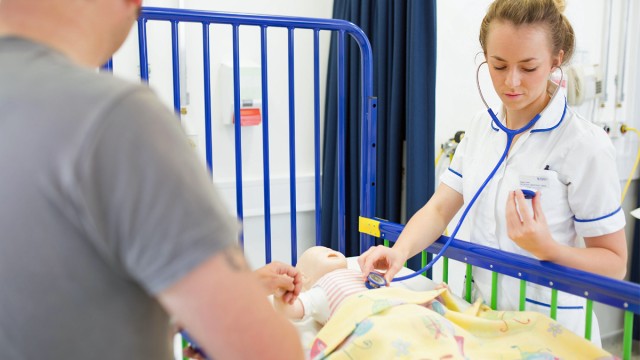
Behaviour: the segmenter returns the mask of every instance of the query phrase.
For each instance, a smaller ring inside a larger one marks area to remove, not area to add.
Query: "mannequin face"
[[[553,69],[562,62],[563,52],[553,55],[549,32],[543,24],[527,24],[517,26],[507,21],[495,21],[490,24],[487,40],[487,50],[485,54],[494,88],[508,112],[513,111],[524,111],[528,113],[539,113],[547,103],[547,81]]]
[[[340,269],[347,269],[347,260],[343,254],[326,247],[320,246],[316,246],[310,248],[303,253],[298,260],[296,267],[303,275],[303,290],[309,289],[316,281],[329,272]]]

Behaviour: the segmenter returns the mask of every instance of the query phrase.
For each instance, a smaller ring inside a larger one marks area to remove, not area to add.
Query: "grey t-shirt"
[[[204,167],[192,152],[176,119],[145,86],[129,83],[76,66],[61,54],[42,45],[14,37],[0,37],[0,359],[172,359],[168,315],[154,297],[218,251],[236,242],[237,223],[228,213],[213,189]]]

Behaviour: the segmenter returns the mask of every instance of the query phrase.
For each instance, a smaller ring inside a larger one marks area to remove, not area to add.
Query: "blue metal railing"
[[[257,26],[261,32],[261,63],[263,134],[264,201],[266,262],[271,262],[271,207],[269,151],[269,100],[267,88],[267,28],[285,28],[288,32],[289,145],[291,234],[292,242],[291,258],[293,264],[297,262],[296,176],[295,131],[296,125],[294,72],[295,68],[294,45],[294,34],[297,29],[312,30],[314,35],[313,74],[314,88],[314,143],[316,244],[321,243],[321,223],[320,124],[320,66],[319,35],[321,30],[338,33],[339,139],[339,159],[338,180],[339,184],[338,215],[339,250],[344,252],[346,248],[345,227],[345,164],[344,160],[346,121],[345,58],[346,35],[350,36],[360,48],[361,54],[361,122],[361,139],[370,139],[376,139],[376,115],[372,81],[373,68],[371,47],[364,32],[352,23],[342,20],[279,16],[222,13],[203,11],[146,7],[142,11],[138,23],[140,74],[144,82],[149,80],[147,35],[146,26],[148,21],[163,21],[171,23],[173,74],[173,91],[175,112],[180,115],[180,83],[178,41],[179,23],[200,23],[203,27],[203,43],[205,114],[205,136],[206,160],[209,167],[213,172],[211,128],[211,78],[210,24],[224,24],[232,26],[233,46],[234,113],[236,184],[237,217],[242,220],[244,216],[242,182],[242,143],[240,117],[240,92],[239,85],[240,73],[239,58],[240,26]],[[375,141],[362,145],[361,174],[363,193],[360,204],[361,215],[373,218],[375,206]],[[374,243],[373,238],[362,234],[360,242],[362,250]]]
[[[552,282],[552,288],[636,313],[640,313],[640,285],[582,271],[504,251],[480,245],[454,239],[444,255],[449,258],[530,282],[549,287]],[[393,241],[397,239],[405,225],[378,219],[380,223],[380,232],[381,238]],[[438,253],[448,238],[442,235],[436,242],[426,249],[429,253]]]
[[[316,28],[314,31],[314,110],[314,169],[315,179],[321,178],[320,137],[320,114],[319,110],[320,106],[320,91],[319,68],[319,60],[320,52],[319,48],[320,44],[319,32]],[[317,225],[321,223],[322,214],[321,203],[322,196],[320,182],[316,180],[315,185],[315,206],[316,212],[315,220]],[[316,226],[316,245],[321,245],[322,233],[322,226]]]
[[[209,24],[202,24],[203,32],[203,68],[204,72],[203,76],[204,86],[204,99],[211,99],[211,54],[210,43]],[[211,101],[204,101],[205,119],[204,118],[205,125],[205,143],[208,144],[205,148],[205,158],[211,172],[213,172],[212,146],[208,146],[212,143],[212,116]]]
[[[109,59],[106,63],[101,66],[101,70],[104,71],[108,72],[112,72],[113,68],[113,60],[111,59]]]
[[[291,219],[291,253],[292,259],[296,259],[297,249],[297,225],[295,213],[297,213],[296,198],[296,163],[295,148],[296,144],[295,137],[295,86],[295,68],[294,45],[294,32],[293,28],[288,28],[288,80],[289,102],[289,150],[290,190],[290,207],[292,216]]]
[[[338,209],[345,209],[346,205],[345,192],[345,187],[342,180],[346,178],[345,159],[345,138],[346,126],[345,122],[346,104],[345,67],[346,69],[345,52],[345,36],[344,31],[339,31],[337,38],[338,89],[337,93],[338,99],[338,142],[337,140],[338,162],[337,177],[339,182],[338,193]],[[339,236],[343,236],[342,231],[346,229],[345,220],[345,213],[339,211],[338,224],[338,229]],[[346,249],[346,242],[340,241],[338,250],[344,254]]]
[[[269,154],[269,108],[268,81],[267,36],[267,25],[261,27],[261,62],[263,70],[261,75],[262,87],[263,133],[263,160],[264,196],[265,236],[265,249],[266,263],[270,263],[272,258],[271,237],[271,223],[270,204],[269,199],[271,198],[270,189],[270,177]]]
[[[623,352],[623,359],[631,359],[633,324],[633,314],[640,314],[640,285],[574,269],[524,256],[480,245],[454,239],[444,253],[445,259],[453,259],[467,264],[467,273],[465,281],[469,302],[471,290],[472,267],[475,266],[492,271],[492,296],[491,300],[492,308],[496,309],[497,283],[497,274],[503,274],[520,280],[520,310],[524,310],[526,283],[534,283],[549,288],[551,292],[550,317],[555,319],[558,307],[557,302],[558,291],[569,293],[586,299],[585,326],[585,339],[591,339],[592,302],[594,301],[615,307],[624,311]],[[379,219],[372,219],[377,223],[380,238],[390,241],[396,241],[403,229],[404,225]],[[425,250],[430,253],[439,253],[449,238],[442,235],[436,242]],[[445,262],[443,270],[443,279],[447,277],[449,262]]]
[[[174,20],[171,24],[171,34],[172,42],[171,40],[172,50],[172,58],[173,64],[172,69],[173,83],[174,111],[179,118],[181,114],[180,82],[180,76],[179,72],[180,66],[179,50],[178,29],[178,22]]]
[[[243,208],[242,163],[241,123],[240,108],[240,78],[239,45],[239,27],[236,23],[233,27],[233,76],[234,114],[235,153],[236,173],[236,199],[237,217],[242,222],[244,218]],[[244,241],[244,233],[241,231],[240,238],[240,244],[243,245]],[[212,145],[207,145],[208,147]]]

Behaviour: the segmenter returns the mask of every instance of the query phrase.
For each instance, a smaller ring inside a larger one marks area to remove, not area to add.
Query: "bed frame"
[[[235,14],[160,8],[144,8],[138,22],[140,74],[144,82],[149,80],[147,37],[147,24],[150,20],[171,23],[174,109],[180,115],[180,83],[178,37],[180,23],[197,23],[202,25],[205,112],[206,160],[209,168],[213,169],[211,149],[211,78],[210,24],[225,24],[231,27],[233,46],[233,93],[235,118],[239,118],[240,111],[239,68],[239,26],[255,27],[260,30],[261,46],[261,75],[263,122],[262,127],[264,182],[264,213],[265,263],[272,262],[269,151],[269,95],[267,89],[267,28],[283,28],[288,32],[288,71],[289,105],[289,128],[291,240],[291,263],[295,264],[299,252],[303,250],[297,248],[296,209],[295,124],[294,41],[296,31],[312,31],[314,42],[313,94],[315,140],[313,145],[315,157],[315,200],[316,244],[320,243],[321,196],[320,191],[320,126],[320,101],[319,32],[332,32],[336,34],[338,67],[338,111],[339,197],[338,201],[339,251],[345,250],[345,164],[344,160],[345,108],[345,48],[348,34],[356,43],[361,52],[360,97],[361,117],[361,162],[360,245],[361,251],[374,244],[376,238],[394,242],[404,226],[374,217],[375,202],[376,146],[376,101],[372,93],[372,53],[370,44],[363,31],[353,24],[342,20]],[[443,281],[449,281],[449,259],[466,263],[466,272],[469,276],[474,266],[493,271],[492,307],[496,308],[498,274],[504,274],[521,280],[520,305],[524,309],[526,281],[552,288],[551,318],[556,316],[558,290],[587,298],[585,339],[591,338],[591,318],[593,301],[620,308],[624,313],[623,359],[631,359],[633,316],[640,313],[640,285],[608,278],[454,239],[443,257]],[[243,219],[242,129],[239,121],[234,124],[235,138],[236,186],[236,207],[238,219]],[[445,235],[424,251],[437,254],[447,239]],[[471,277],[467,276],[466,293],[470,295]],[[113,64],[109,63],[105,67],[109,70]]]

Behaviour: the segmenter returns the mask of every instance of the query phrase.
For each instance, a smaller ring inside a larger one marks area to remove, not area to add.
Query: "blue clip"
[[[367,276],[367,281],[365,282],[365,286],[369,289],[376,289],[387,285],[387,282],[382,273],[377,272],[373,271]]]
[[[536,193],[535,191],[525,189],[521,189],[522,192],[526,200],[527,199],[533,199],[531,198],[535,197]]]

